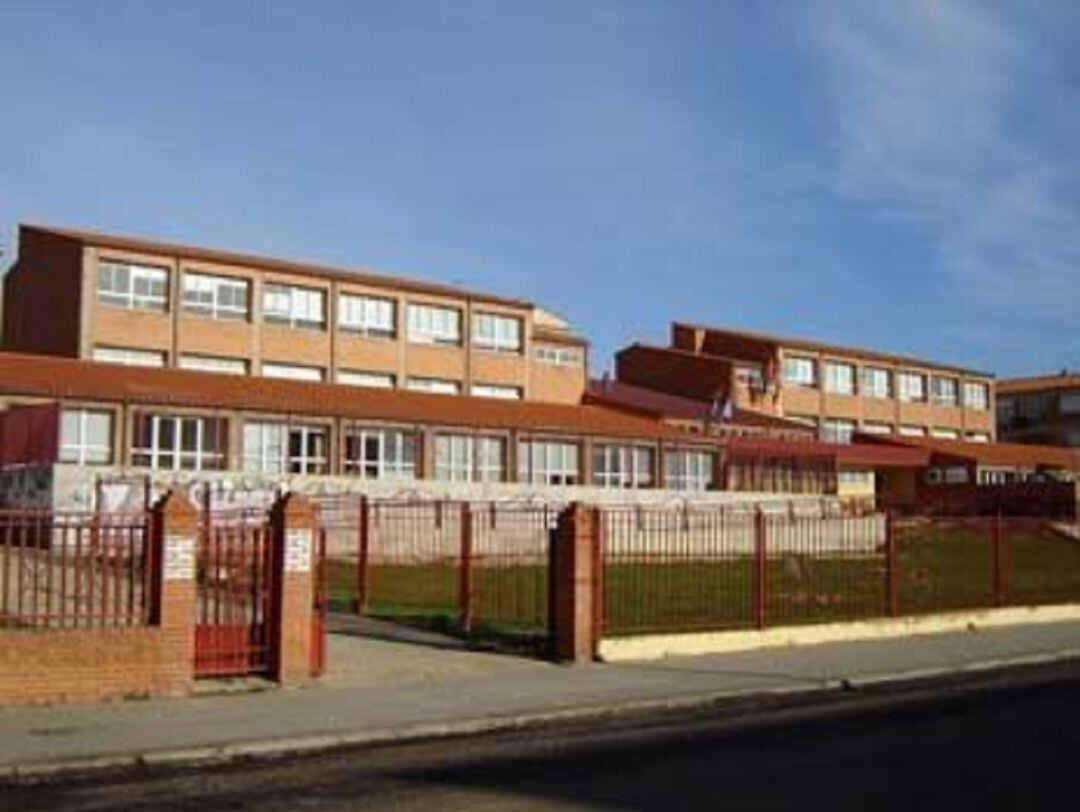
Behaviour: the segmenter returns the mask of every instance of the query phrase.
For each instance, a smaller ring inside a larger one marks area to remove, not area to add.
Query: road
[[[757,707],[750,716],[748,708],[660,714],[446,742],[431,742],[225,767],[148,775],[101,777],[39,786],[0,788],[2,810],[261,810],[341,810],[544,809],[665,810],[773,808],[903,810],[941,808],[1024,809],[1073,807],[1080,739],[1080,672],[1074,666],[1067,673],[1018,683],[999,678],[974,690],[969,686],[844,696],[808,707]]]

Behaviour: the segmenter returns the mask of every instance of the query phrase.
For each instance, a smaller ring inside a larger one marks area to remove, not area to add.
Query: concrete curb
[[[725,700],[804,696],[808,699],[853,689],[915,684],[944,677],[983,674],[999,670],[1080,661],[1080,647],[1052,653],[988,660],[946,667],[823,680],[814,688],[805,685],[703,692],[657,698],[611,702],[533,713],[486,717],[397,727],[237,742],[4,765],[0,767],[0,784],[30,784],[68,776],[84,776],[127,769],[185,767],[265,760],[357,747],[409,743],[512,731],[553,724],[668,711],[682,711],[714,705]],[[732,720],[744,724],[756,717],[752,712]]]

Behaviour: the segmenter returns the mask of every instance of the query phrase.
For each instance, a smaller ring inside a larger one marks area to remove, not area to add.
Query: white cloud
[[[861,2],[827,3],[816,9],[806,28],[811,54],[817,59],[835,133],[833,186],[839,195],[873,205],[912,222],[937,243],[949,282],[987,305],[1034,308],[1044,319],[1074,318],[1080,299],[1080,208],[1076,203],[1080,174],[1076,170],[1077,119],[1046,90],[1066,81],[1047,54],[1039,21],[1005,13],[1001,5],[963,0],[909,0],[905,2]]]

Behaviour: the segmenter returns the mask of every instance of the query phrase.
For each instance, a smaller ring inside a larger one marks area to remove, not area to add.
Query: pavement
[[[72,771],[214,762],[290,754],[346,746],[463,735],[625,712],[691,707],[724,699],[784,694],[810,694],[1023,665],[1080,659],[1080,621],[1032,624],[893,639],[775,648],[644,662],[563,666],[514,655],[471,650],[454,639],[380,623],[339,619],[329,641],[329,673],[325,678],[296,688],[255,690],[258,684],[211,684],[195,697],[0,710],[0,778],[31,779]]]

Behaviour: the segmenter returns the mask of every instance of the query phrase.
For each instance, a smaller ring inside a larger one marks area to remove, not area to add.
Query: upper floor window
[[[939,405],[954,406],[958,404],[958,383],[956,379],[952,378],[935,376],[931,378],[931,394],[933,402]]]
[[[522,350],[522,321],[518,318],[485,313],[478,313],[473,315],[473,329],[472,342],[475,347],[501,352],[518,353]]]
[[[181,369],[236,375],[245,375],[248,371],[248,363],[245,359],[241,359],[191,354],[184,354],[179,357],[178,364]]]
[[[266,322],[310,329],[324,329],[326,324],[325,292],[321,290],[280,284],[266,283],[263,290],[263,317]]]
[[[246,321],[249,317],[250,293],[250,284],[247,280],[197,273],[186,271],[183,278],[183,305],[186,312],[192,313],[222,320]]]
[[[369,479],[415,479],[418,456],[419,437],[415,432],[396,429],[374,429],[355,429],[348,432],[345,439],[345,472]]]
[[[472,384],[470,391],[473,396],[512,400],[520,400],[522,396],[522,391],[520,387],[512,386],[488,384]]]
[[[410,390],[441,394],[446,394],[455,395],[460,394],[461,388],[461,384],[455,381],[443,379],[419,377],[409,377],[406,382],[406,388]]]
[[[864,367],[862,377],[862,394],[867,397],[878,398],[891,398],[890,372],[886,369],[873,367]]]
[[[859,430],[864,434],[873,435],[888,435],[892,433],[892,426],[888,423],[869,421],[863,423]]]
[[[580,366],[582,362],[582,353],[578,348],[570,347],[560,347],[548,345],[535,345],[534,356],[538,361],[548,364],[562,366]]]
[[[959,439],[959,431],[951,429],[933,428],[930,432],[930,436],[934,438],[943,439],[955,440]]]
[[[60,461],[79,465],[98,464],[109,464],[112,460],[112,430],[113,418],[112,413],[105,411],[82,409],[63,409],[61,419],[60,448]]]
[[[110,363],[132,366],[151,367],[165,367],[165,353],[159,351],[117,347],[95,346],[92,351],[92,360],[97,362]]]
[[[901,401],[910,402],[920,402],[926,400],[925,383],[925,376],[917,373],[901,372],[898,376],[898,393]]]
[[[598,444],[594,447],[593,478],[596,485],[607,488],[648,488],[654,486],[654,451],[649,447],[608,444]]]
[[[1075,391],[1067,391],[1061,393],[1059,401],[1059,410],[1062,415],[1080,413],[1080,390]]]
[[[498,437],[447,434],[435,436],[435,478],[440,481],[463,482],[505,482],[505,440]]]
[[[227,431],[227,420],[222,418],[159,414],[141,414],[136,417],[133,427],[132,462],[135,466],[168,471],[191,470],[224,470],[226,461]]]
[[[345,370],[339,370],[337,374],[337,382],[341,384],[374,388],[391,389],[395,388],[396,382],[396,376],[391,373]]]
[[[325,474],[328,469],[328,431],[326,427],[315,425],[291,425],[269,422],[249,422],[244,424],[243,439],[243,466],[245,471],[252,473],[277,474],[289,473],[302,474]]]
[[[898,433],[900,436],[915,437],[923,437],[926,433],[925,428],[918,426],[904,424],[899,426]]]
[[[816,374],[816,365],[814,359],[799,357],[789,357],[784,358],[783,367],[783,375],[785,382],[796,386],[813,387],[817,385]]]
[[[99,301],[105,304],[136,310],[163,311],[167,310],[168,296],[168,270],[161,267],[114,261],[102,261],[99,268],[98,289]]]
[[[309,381],[323,381],[324,371],[319,367],[264,362],[261,367],[261,372],[264,377],[272,378]]]
[[[396,306],[394,300],[385,298],[362,295],[342,294],[339,299],[338,325],[340,329],[370,337],[392,338],[396,335],[395,314]]]
[[[577,443],[554,441],[529,440],[518,442],[518,481],[547,485],[573,485],[580,483],[580,470],[579,447]]]
[[[965,382],[964,387],[964,406],[969,409],[986,410],[989,408],[989,398],[988,387],[985,383],[969,382]]]
[[[990,443],[990,435],[985,432],[969,432],[966,436],[966,440],[969,442],[984,443]]]
[[[822,422],[821,431],[821,437],[823,441],[831,443],[842,444],[851,444],[856,425],[854,421],[841,419],[827,419]]]
[[[461,345],[461,311],[455,308],[430,305],[409,304],[407,308],[407,320],[408,340],[415,343]]]
[[[825,366],[825,388],[827,392],[835,394],[852,395],[855,391],[855,367],[850,364],[827,362]]]
[[[669,450],[664,453],[664,487],[670,489],[694,491],[704,491],[713,488],[713,453],[687,450]]]

